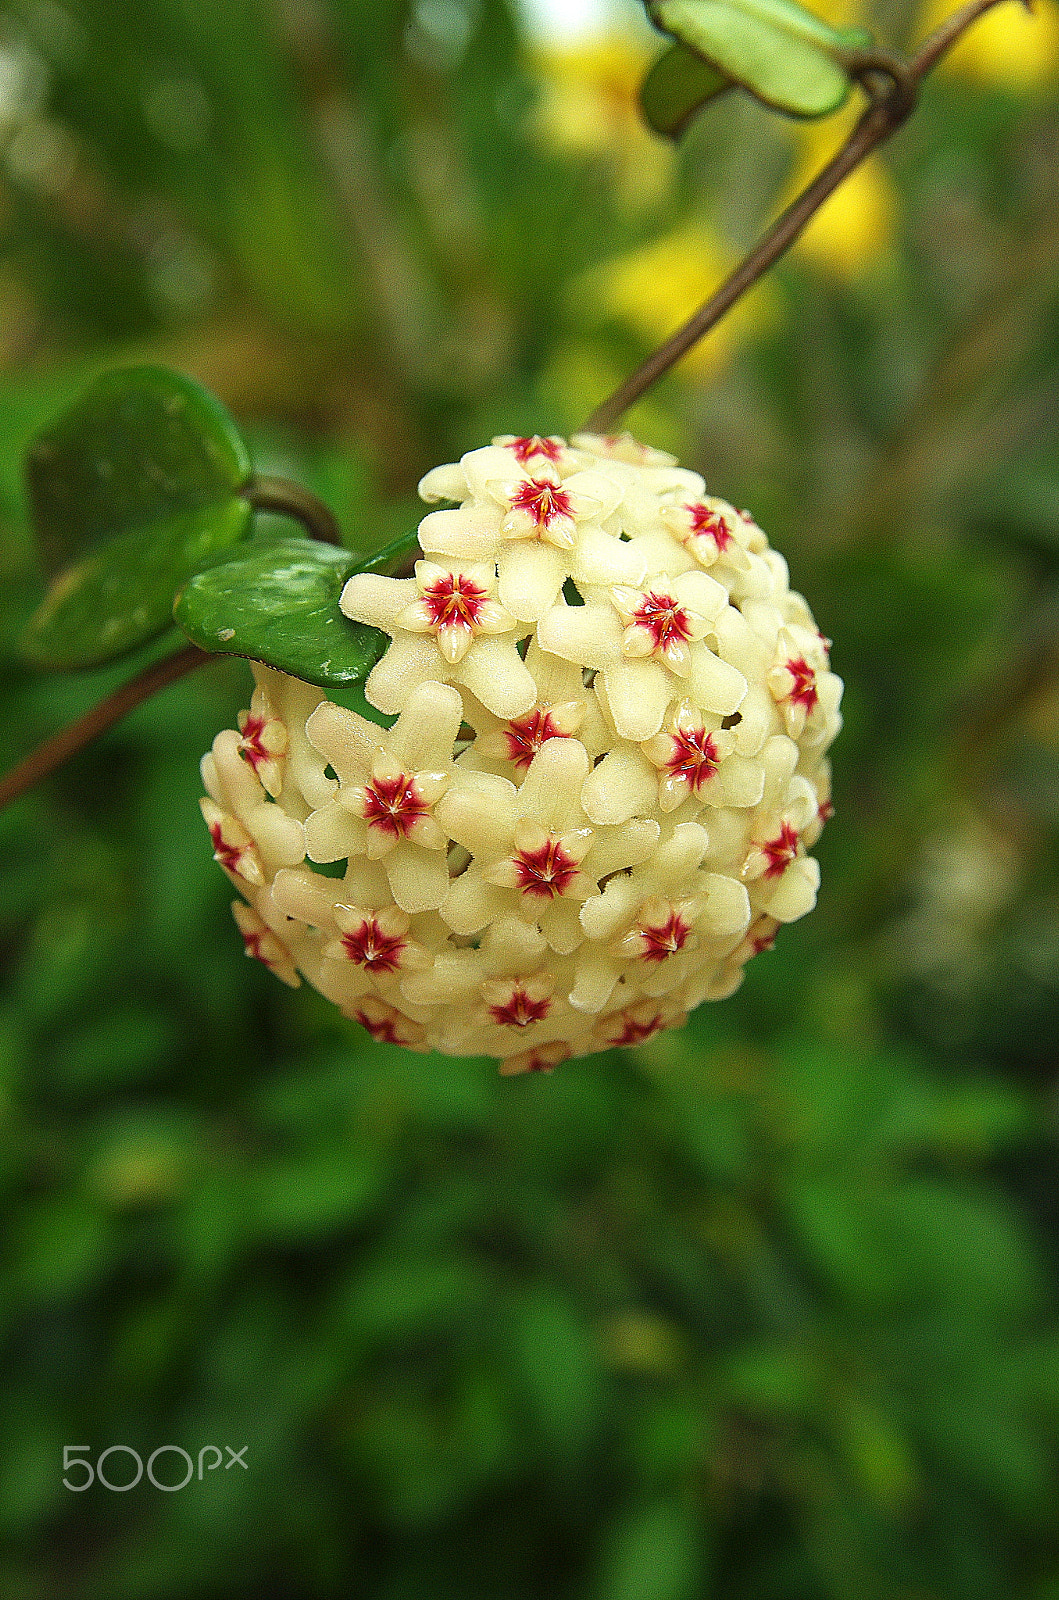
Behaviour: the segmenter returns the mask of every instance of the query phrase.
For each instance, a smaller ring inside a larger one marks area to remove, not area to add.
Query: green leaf
[[[295,538],[252,544],[231,559],[193,575],[178,596],[173,615],[190,640],[203,650],[252,658],[329,690],[360,685],[388,645],[387,636],[372,627],[350,621],[340,610],[339,599],[346,581],[355,571],[383,569],[415,543],[413,534],[387,547],[366,563],[352,552],[307,539]],[[363,713],[377,719],[376,712],[358,705]]]
[[[228,504],[249,478],[251,467],[246,449],[228,413],[210,393],[183,375],[154,366],[119,368],[103,374],[27,448],[24,470],[28,497],[46,573],[51,577],[114,537]]]
[[[191,380],[157,367],[117,368],[101,376],[30,446],[25,464],[27,490],[43,564],[54,577],[51,589],[29,623],[22,640],[23,654],[36,665],[73,669],[97,666],[138,647],[170,627],[173,596],[191,573],[249,534],[253,512],[238,492],[250,474],[249,458],[232,422],[218,402]]]
[[[219,549],[241,541],[248,532],[253,512],[246,502],[234,497],[225,505],[216,505],[122,534],[60,575],[25,629],[21,642],[23,654],[36,665],[72,670],[97,666],[133,650],[171,626],[174,595],[189,575],[216,555]]]
[[[837,109],[847,97],[851,80],[841,60],[850,47],[864,43],[864,35],[837,31],[791,0],[649,0],[648,8],[653,21],[714,68],[778,110],[800,117],[819,117]]]
[[[384,1188],[386,1171],[372,1150],[357,1156],[345,1151],[340,1161],[328,1150],[283,1159],[257,1169],[248,1194],[249,1222],[255,1233],[275,1243],[287,1244],[307,1242],[355,1225],[372,1206]]]
[[[605,1394],[597,1345],[574,1305],[550,1288],[542,1286],[519,1295],[512,1308],[510,1347],[531,1416],[545,1448],[566,1460],[585,1449],[598,1426],[604,1407]]]
[[[369,557],[360,561],[353,570],[359,572],[373,572],[385,575],[393,575],[403,567],[414,553],[419,553],[418,536],[418,527],[396,537]],[[442,505],[446,507],[451,503],[443,501]]]
[[[691,1600],[709,1591],[708,1554],[702,1517],[675,1497],[629,1508],[609,1527],[592,1591],[601,1600]]]
[[[648,124],[656,133],[675,140],[684,132],[692,117],[710,101],[732,86],[732,79],[681,43],[675,43],[658,59],[648,73],[640,90],[641,109]]]
[[[409,1340],[435,1334],[440,1330],[474,1325],[490,1301],[492,1287],[484,1270],[474,1260],[455,1254],[433,1254],[428,1257],[381,1250],[372,1259],[364,1260],[339,1297],[336,1309],[338,1323],[356,1335],[400,1349]]]

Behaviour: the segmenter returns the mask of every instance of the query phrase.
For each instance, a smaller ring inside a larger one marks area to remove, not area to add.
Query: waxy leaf
[[[46,573],[51,577],[109,539],[215,506],[227,506],[250,477],[250,458],[231,418],[215,398],[192,380],[166,369],[145,366],[110,370],[95,380],[82,396],[32,442],[25,457],[25,479],[30,508]]]
[[[372,572],[389,576],[409,576],[415,560],[422,555],[418,540],[418,527],[396,537],[369,557],[362,559],[358,558],[358,563],[353,570],[357,572]],[[452,508],[453,502],[444,501],[439,503],[436,509]]]
[[[653,21],[703,60],[771,106],[793,116],[818,117],[837,109],[847,96],[852,82],[842,60],[850,48],[862,48],[871,39],[860,30],[836,30],[792,0],[648,0],[648,9]]]
[[[140,367],[108,371],[33,442],[25,460],[27,490],[44,565],[53,578],[51,588],[26,629],[22,643],[24,654],[37,665],[74,669],[97,666],[138,647],[171,626],[173,596],[191,574],[250,533],[253,510],[238,492],[250,475],[249,458],[234,425],[218,402],[191,380],[163,369]]]
[[[694,115],[707,103],[732,86],[732,80],[718,69],[681,43],[676,43],[661,56],[647,74],[640,92],[641,107],[646,121],[655,132],[674,140],[681,135]]]
[[[251,544],[232,558],[190,578],[178,598],[172,614],[189,639],[203,650],[252,658],[329,690],[361,683],[388,646],[386,635],[366,625],[352,622],[340,611],[339,598],[347,579],[358,570],[381,570],[393,545],[366,564],[354,553],[308,539],[292,538]],[[412,539],[399,541],[405,549],[415,547]]]
[[[218,557],[224,548],[245,538],[253,512],[247,503],[235,497],[226,504],[209,507],[119,535],[59,575],[23,633],[21,643],[23,655],[36,665],[69,670],[89,669],[129,652],[171,627],[174,595],[190,574]]]

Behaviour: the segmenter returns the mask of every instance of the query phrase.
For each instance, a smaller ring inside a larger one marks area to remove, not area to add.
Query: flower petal
[[[447,676],[446,668],[432,636],[399,635],[371,672],[365,684],[365,696],[371,704],[384,713],[398,713],[404,708],[412,692],[419,684]]]
[[[531,817],[546,830],[560,831],[583,822],[579,798],[590,767],[587,751],[577,739],[550,739],[544,743],[531,763],[518,795],[516,810],[520,817]]]
[[[311,861],[346,861],[346,857],[366,851],[366,829],[362,819],[355,818],[337,799],[329,805],[321,806],[319,811],[312,811],[306,819],[306,853]]]
[[[499,592],[501,603],[516,618],[523,621],[537,621],[554,603],[562,588],[566,566],[562,553],[551,545],[535,541],[518,541],[505,547],[500,558]]]
[[[722,660],[704,645],[698,645],[692,652],[691,672],[688,681],[688,694],[705,710],[723,716],[731,715],[739,708],[747,692],[747,680],[737,668]]]
[[[541,649],[583,666],[600,669],[619,659],[621,654],[622,628],[617,616],[609,606],[590,604],[578,607],[558,604],[541,618],[537,628],[537,641]]]
[[[655,807],[658,786],[656,773],[638,749],[623,744],[610,752],[590,773],[581,790],[581,804],[590,821],[603,825],[614,825],[625,823],[638,812],[650,814]]]
[[[457,935],[473,935],[482,929],[507,908],[507,892],[488,883],[479,874],[469,871],[452,882],[447,896],[440,910],[441,917]]]
[[[421,549],[427,555],[438,554],[465,562],[493,561],[499,541],[498,520],[494,508],[470,505],[429,513],[419,525],[418,536]]]
[[[506,853],[515,823],[517,790],[507,779],[482,773],[465,774],[464,779],[444,795],[435,808],[435,818],[451,837],[478,858],[493,860]]]
[[[426,851],[409,840],[399,842],[383,861],[394,899],[402,911],[413,915],[429,910],[439,910],[451,889],[446,856],[434,850]]]
[[[652,660],[637,661],[623,660],[603,672],[603,691],[608,709],[617,731],[622,737],[636,743],[643,742],[659,731],[670,697],[672,680],[660,664]]]
[[[404,608],[416,600],[418,592],[415,579],[395,579],[372,573],[361,573],[352,575],[343,588],[339,603],[344,614],[352,620],[367,623],[392,634],[395,619]]]
[[[521,715],[530,710],[535,703],[537,695],[536,683],[519,656],[512,637],[501,639],[479,638],[460,666],[460,679],[495,716],[506,718]]]

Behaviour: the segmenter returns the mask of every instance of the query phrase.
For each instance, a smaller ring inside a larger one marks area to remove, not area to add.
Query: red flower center
[[[645,595],[633,618],[635,624],[646,628],[651,634],[656,649],[662,649],[675,642],[684,642],[690,638],[690,630],[686,613],[671,596],[652,591]]]
[[[375,779],[366,786],[362,812],[369,827],[375,827],[381,832],[395,838],[408,838],[419,818],[430,816],[430,806],[418,793],[413,779],[402,773],[394,778]]]
[[[267,721],[263,718],[251,715],[247,717],[242,729],[242,736],[238,747],[240,756],[249,763],[256,773],[259,766],[273,757],[260,741]]]
[[[572,517],[572,504],[569,494],[548,481],[532,479],[517,487],[511,499],[512,508],[526,512],[536,524],[538,530],[546,530],[555,520]]]
[[[807,713],[811,712],[817,704],[818,696],[815,671],[804,658],[794,658],[785,662],[785,668],[794,680],[793,685],[786,698],[792,703],[803,707]]]
[[[547,997],[540,1000],[533,1000],[525,991],[521,984],[515,984],[507,1003],[489,1006],[489,1010],[493,1019],[498,1025],[524,1028],[534,1021],[543,1020],[550,1012],[552,1001]]]
[[[460,627],[473,632],[488,595],[485,589],[461,573],[448,573],[423,590],[423,600],[429,611],[433,629]]]
[[[519,463],[523,465],[534,456],[542,456],[551,462],[557,462],[561,459],[562,447],[558,441],[545,437],[536,435],[521,437],[511,440],[507,448],[511,449]]]
[[[760,845],[760,849],[769,861],[764,876],[769,879],[781,875],[796,857],[798,850],[798,836],[792,825],[783,822],[779,836]]]
[[[818,806],[818,818],[821,823],[827,823],[834,815],[834,807],[831,799],[826,799]]]
[[[508,747],[508,757],[520,772],[528,767],[544,742],[554,737],[568,737],[554,724],[550,711],[538,709],[510,720],[503,733]]]
[[[641,954],[641,959],[650,962],[661,962],[682,949],[690,934],[690,927],[674,908],[661,924],[641,927],[639,931],[646,947]]]
[[[243,932],[242,936],[246,953],[266,965],[271,965],[262,953],[261,947],[263,936],[263,930]]]
[[[365,1011],[359,1010],[353,1013],[354,1020],[358,1021],[376,1041],[399,1045],[404,1042],[399,1035],[398,1028],[399,1013],[392,1011],[382,1017],[372,1017]]]
[[[518,887],[522,893],[545,899],[556,898],[573,881],[579,870],[577,862],[570,856],[558,839],[551,838],[535,850],[521,850],[512,858],[518,875]]]
[[[527,1061],[525,1069],[527,1073],[552,1073],[558,1063],[549,1052],[541,1050],[533,1053]]]
[[[223,824],[218,821],[209,825],[210,836],[214,846],[214,857],[225,869],[238,873],[242,856],[246,847],[227,843],[223,837]]]
[[[715,773],[720,763],[714,738],[702,726],[691,730],[679,728],[671,735],[673,751],[665,765],[668,772],[687,781],[693,793],[698,793]]]
[[[390,973],[399,969],[406,942],[401,936],[387,935],[379,926],[375,917],[364,921],[356,932],[343,934],[341,942],[350,960],[372,972]]]
[[[713,539],[719,553],[723,553],[733,541],[733,536],[726,519],[702,503],[692,503],[684,507],[691,519],[690,535],[695,536],[707,536]]]
[[[621,1013],[620,1020],[623,1029],[619,1035],[610,1039],[610,1043],[615,1047],[628,1047],[638,1045],[656,1034],[663,1026],[663,1019],[661,1013],[657,1013],[648,1022],[639,1022],[628,1013]]]

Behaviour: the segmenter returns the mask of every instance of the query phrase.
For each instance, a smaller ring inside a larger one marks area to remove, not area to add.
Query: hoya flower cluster
[[[808,853],[830,811],[827,750],[839,726],[840,684],[804,599],[789,589],[786,564],[748,514],[706,494],[702,478],[630,438],[504,437],[428,474],[420,488],[427,503],[449,502],[423,518],[414,577],[353,576],[343,590],[342,611],[387,633],[392,642],[365,685],[368,702],[394,721],[389,729],[328,701],[322,690],[259,665],[252,705],[204,758],[204,811],[218,859],[243,897],[233,908],[248,950],[292,986],[303,976],[376,1037],[420,1050],[497,1056],[503,1073],[550,1069],[566,1058],[639,1042],[738,987],[746,961],[816,902],[819,867]]]

